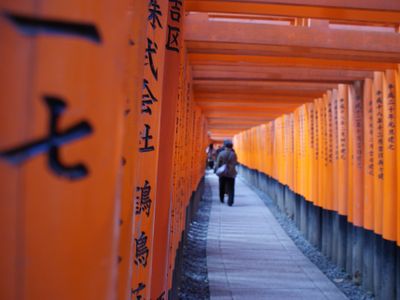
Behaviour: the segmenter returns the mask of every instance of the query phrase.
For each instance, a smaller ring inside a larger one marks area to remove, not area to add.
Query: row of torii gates
[[[165,299],[173,297],[174,276],[185,231],[201,195],[205,163],[205,149],[209,143],[232,137],[246,177],[259,186],[271,186],[273,198],[302,203],[300,213],[311,218],[308,226],[321,229],[311,233],[309,239],[344,267],[353,258],[349,274],[362,273],[364,288],[372,291],[381,299],[394,298],[400,281],[398,248],[400,233],[398,194],[400,152],[395,131],[399,128],[400,64],[400,2],[391,0],[101,0],[0,0],[1,119],[0,134],[1,221],[0,299]],[[336,234],[335,250],[327,246]]]

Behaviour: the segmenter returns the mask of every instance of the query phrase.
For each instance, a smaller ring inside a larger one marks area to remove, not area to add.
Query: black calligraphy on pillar
[[[177,27],[172,26],[168,25],[168,33],[166,49],[172,51],[178,52],[179,54],[179,41],[180,29]]]
[[[315,145],[314,128],[314,111],[312,107],[309,108],[310,127],[310,145],[312,149],[313,149]]]
[[[181,18],[181,14],[182,2],[181,0],[169,0],[170,3],[174,3],[173,4],[170,8],[170,15],[172,20],[179,23]]]
[[[335,161],[337,161],[339,158],[339,150],[338,135],[339,137],[338,130],[338,101],[335,97],[333,110],[334,116],[334,127],[333,125],[334,131],[335,146],[334,157]]]
[[[147,247],[147,241],[148,237],[146,236],[145,232],[142,231],[140,236],[136,239],[135,237],[135,256],[134,263],[137,265],[141,265],[144,267],[148,266],[147,265],[147,261],[149,253],[149,249]]]
[[[146,285],[142,283],[139,283],[138,287],[135,289],[132,288],[131,291],[131,295],[136,297],[136,300],[140,300],[144,299],[142,294],[142,293],[146,287]]]
[[[140,144],[144,143],[143,147],[140,147],[139,150],[141,152],[150,152],[155,150],[155,147],[149,145],[151,140],[153,139],[153,136],[149,134],[151,129],[150,125],[146,124],[144,124],[145,128],[143,132],[141,132],[141,138],[142,142],[140,142]]]
[[[363,146],[364,142],[363,135],[363,125],[364,127],[363,120],[363,101],[362,97],[358,96],[355,101],[354,111],[355,115],[355,119],[356,137],[355,136],[356,142],[356,158],[355,156],[357,168],[362,170],[363,164]]]
[[[346,117],[345,112],[346,112],[345,108],[346,108],[345,100],[343,98],[339,100],[340,121],[340,122],[339,143],[340,141],[340,159],[345,160],[347,157],[347,136]]]
[[[383,125],[383,102],[382,91],[377,91],[376,94],[376,111],[377,121],[376,119],[377,127],[377,136],[378,154],[377,152],[378,158],[377,164],[378,166],[378,172],[377,174],[378,178],[383,180],[384,176],[384,146]]]
[[[146,79],[144,79],[143,85],[142,104],[141,112],[144,113],[148,113],[146,114],[152,115],[151,105],[155,103],[153,102],[158,102],[158,100],[154,95],[151,90],[149,86],[149,81]]]
[[[141,212],[145,212],[148,217],[150,214],[151,207],[152,201],[150,198],[151,187],[148,181],[146,179],[143,187],[137,187],[135,191],[140,192],[140,195],[136,197],[136,215],[143,213]]]
[[[155,65],[154,59],[153,55],[156,55],[158,50],[158,46],[156,42],[154,42],[149,38],[147,38],[147,42],[148,42],[146,50],[145,59],[148,61],[144,64],[147,65],[149,65],[152,73],[155,79],[158,80],[158,69]]]
[[[373,103],[372,98],[367,102],[368,106],[368,111],[367,109],[368,117],[368,130],[367,134],[368,138],[368,174],[372,176],[374,175],[374,142],[373,144],[374,138],[374,132],[373,111]]]
[[[169,2],[173,4],[169,6],[169,11],[171,19],[171,23],[176,23],[175,26],[169,25],[168,26],[167,38],[166,49],[172,51],[180,53],[179,52],[179,47],[180,29],[179,27],[181,19],[182,0],[169,0]]]
[[[388,88],[388,117],[387,115],[388,121],[387,131],[388,130],[387,136],[387,140],[388,150],[393,151],[395,150],[395,126],[396,128],[395,121],[396,123],[395,118],[396,117],[395,110],[395,100],[394,85],[389,83]]]
[[[67,107],[66,103],[58,97],[52,96],[45,96],[44,100],[47,106],[50,115],[49,132],[47,137],[30,142],[12,149],[0,152],[0,158],[4,159],[13,164],[21,164],[34,157],[43,153],[47,153],[48,157],[48,164],[50,168],[56,175],[72,180],[80,179],[88,175],[88,169],[81,163],[74,165],[68,166],[61,162],[60,157],[60,147],[80,139],[89,135],[93,132],[92,128],[88,122],[82,121],[64,130],[59,130],[58,125],[60,118],[64,114]]]
[[[160,5],[158,4],[158,0],[150,0],[149,7],[149,14],[148,19],[153,29],[156,29],[157,26],[162,29],[163,28],[161,23],[160,18],[162,15],[161,8],[160,10]]]
[[[334,115],[333,117],[332,108],[332,103],[333,102],[329,101],[328,106],[328,137],[329,147],[328,158],[328,162],[331,163],[333,162],[333,130],[332,126]]]
[[[324,127],[323,134],[325,138],[323,147],[324,153],[323,160],[324,158],[325,167],[328,163],[328,144],[329,146],[328,139],[328,134],[327,130],[328,130],[327,120],[328,116],[327,111],[327,104],[324,103],[323,110],[323,125]]]

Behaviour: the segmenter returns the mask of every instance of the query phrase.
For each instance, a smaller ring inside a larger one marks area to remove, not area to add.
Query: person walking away
[[[215,168],[215,173],[219,167],[226,165],[225,171],[220,175],[219,180],[219,187],[220,199],[221,203],[224,203],[224,195],[228,193],[228,205],[232,206],[234,202],[234,192],[235,178],[237,174],[236,168],[237,162],[237,156],[233,149],[233,143],[229,140],[224,140],[224,149],[218,155]]]

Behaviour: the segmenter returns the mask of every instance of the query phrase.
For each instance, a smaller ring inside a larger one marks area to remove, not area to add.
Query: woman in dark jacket
[[[229,140],[225,140],[224,145],[225,149],[219,153],[217,159],[215,169],[215,173],[219,167],[226,165],[224,172],[220,175],[219,180],[219,185],[220,201],[224,204],[224,196],[226,192],[228,195],[228,205],[232,207],[234,200],[234,192],[235,178],[237,174],[236,168],[237,162],[237,158],[236,154],[233,149],[233,143]]]

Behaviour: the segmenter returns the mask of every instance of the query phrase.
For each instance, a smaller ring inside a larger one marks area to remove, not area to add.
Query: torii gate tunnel
[[[0,299],[10,300],[175,299],[182,251],[182,242],[202,195],[208,145],[232,138],[239,159],[241,176],[269,194],[283,211],[293,218],[308,240],[379,299],[400,299],[400,210],[398,185],[400,181],[400,148],[397,137],[400,120],[400,2],[393,0],[110,0],[0,0],[0,239]]]

